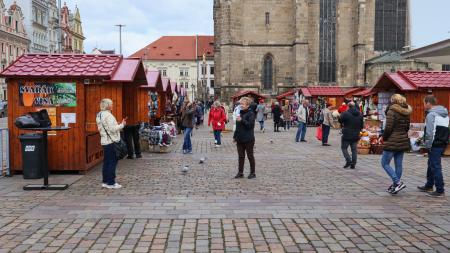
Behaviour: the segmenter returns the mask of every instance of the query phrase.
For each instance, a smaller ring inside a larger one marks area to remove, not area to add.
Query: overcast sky
[[[103,49],[119,49],[118,29],[114,24],[125,24],[123,32],[123,51],[126,56],[131,54],[163,35],[176,35],[213,34],[213,0],[110,0],[106,1],[88,0],[66,0],[71,10],[77,3],[80,9],[83,23],[83,27],[86,38],[85,45],[85,51],[89,53],[96,46]],[[418,47],[442,40],[450,38],[450,0],[412,0],[412,45]]]

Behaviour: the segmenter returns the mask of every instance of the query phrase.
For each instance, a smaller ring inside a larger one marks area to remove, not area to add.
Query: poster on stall
[[[28,82],[26,83],[19,83],[19,100],[21,106],[34,107],[76,107],[77,103],[76,96],[76,83],[64,83],[60,82],[58,83],[36,82]]]

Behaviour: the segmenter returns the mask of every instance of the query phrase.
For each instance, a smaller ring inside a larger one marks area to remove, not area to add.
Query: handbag
[[[49,127],[53,124],[52,123],[49,117],[47,110],[44,109],[37,112],[31,112],[29,113],[34,120],[39,123],[39,126],[37,127],[47,128],[45,127]]]
[[[15,124],[19,129],[24,128],[36,128],[40,127],[40,124],[29,114],[25,114],[27,115],[23,115],[15,119]]]
[[[125,158],[126,155],[127,157],[128,152],[127,147],[125,143],[121,137],[118,142],[114,142],[113,140],[106,129],[102,120],[102,125],[108,137],[114,143],[112,143],[114,148],[115,154],[117,160],[121,160]],[[101,116],[100,114],[100,118],[101,120]]]
[[[322,140],[323,134],[322,126],[318,126],[320,127],[317,127],[316,134],[316,138],[320,141]]]

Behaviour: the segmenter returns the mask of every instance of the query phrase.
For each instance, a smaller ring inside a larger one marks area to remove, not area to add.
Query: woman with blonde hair
[[[381,161],[381,165],[392,180],[392,184],[387,191],[392,194],[396,194],[407,186],[401,181],[403,169],[402,165],[403,161],[404,152],[410,150],[410,141],[408,135],[410,124],[410,116],[412,112],[412,108],[406,103],[406,98],[399,94],[394,94],[391,98],[391,104],[386,114],[386,124],[383,135],[384,145]],[[392,159],[394,158],[395,170],[389,165]]]
[[[116,151],[115,153],[114,143],[120,141],[120,132],[126,124],[126,118],[122,120],[121,124],[118,124],[115,117],[111,112],[113,104],[111,99],[106,98],[101,100],[100,107],[101,111],[97,114],[96,121],[98,129],[100,133],[101,140],[101,144],[104,152],[103,165],[102,169],[103,179],[102,187],[110,189],[118,189],[123,187],[115,181],[116,175],[116,168],[118,161],[116,157]]]

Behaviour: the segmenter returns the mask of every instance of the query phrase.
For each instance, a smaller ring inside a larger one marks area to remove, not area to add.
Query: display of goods
[[[375,144],[371,145],[371,152],[372,154],[376,154],[378,155],[383,153],[383,149],[384,145],[380,144]]]
[[[370,148],[371,145],[370,142],[362,139],[358,142],[358,148]]]
[[[369,136],[369,132],[366,130],[364,130],[360,132],[360,136],[362,137],[365,137]]]

